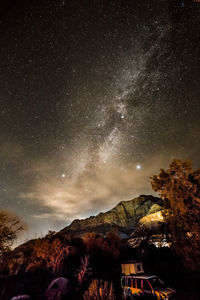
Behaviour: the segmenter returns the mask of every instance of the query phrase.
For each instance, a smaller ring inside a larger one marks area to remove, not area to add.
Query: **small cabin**
[[[144,272],[144,271],[143,267],[142,262],[132,261],[121,262],[122,275],[126,275],[143,274]]]

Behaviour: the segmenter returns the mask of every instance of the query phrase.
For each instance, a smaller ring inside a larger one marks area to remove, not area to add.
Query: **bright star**
[[[121,115],[121,118],[124,119],[125,118],[124,115]]]
[[[137,170],[140,170],[141,169],[141,165],[138,164],[136,167]]]
[[[67,177],[65,176],[67,175],[63,173],[61,176],[63,178]]]

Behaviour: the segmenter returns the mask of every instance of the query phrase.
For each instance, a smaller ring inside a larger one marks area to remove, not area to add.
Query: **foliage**
[[[113,285],[111,281],[111,283],[107,281],[99,280],[96,279],[91,282],[91,283],[88,290],[87,290],[83,296],[83,299],[86,300],[113,300],[115,299]]]
[[[24,225],[23,227],[21,220],[18,217],[14,216],[9,213],[1,211],[0,212],[0,255],[4,254],[3,253],[3,252],[8,251],[13,242],[17,237],[18,233],[24,229]]]
[[[171,237],[172,246],[173,246],[178,254],[182,257],[185,264],[188,268],[197,269],[200,267],[200,232],[199,228],[200,220],[200,169],[195,170],[193,169],[190,161],[183,161],[174,159],[167,170],[161,169],[159,175],[154,175],[151,179],[152,186],[155,191],[158,192],[161,197],[164,201],[165,210],[164,217],[168,224]]]
[[[35,242],[33,246],[33,249],[30,260],[28,264],[26,269],[27,271],[32,268],[43,266],[44,266],[52,270],[53,274],[58,272],[62,262],[64,259],[67,253],[67,247],[63,245],[63,243],[57,238],[50,240],[48,238],[39,239],[35,240]]]
[[[122,243],[120,238],[116,233],[112,232],[107,233],[106,237],[103,236],[103,235],[92,232],[85,235],[84,240],[86,246],[86,250],[89,252],[95,252],[95,250],[98,250],[109,253],[112,253],[112,257],[113,255],[115,259],[118,259],[120,255],[120,248],[122,247]]]
[[[92,269],[94,276],[100,277],[105,280],[112,279],[113,282],[120,275],[120,261],[121,253],[123,253],[123,248],[124,246],[118,235],[114,233],[107,233],[106,237],[101,234],[93,233],[88,233],[84,238],[85,248],[86,246],[85,252],[90,255],[90,265]]]

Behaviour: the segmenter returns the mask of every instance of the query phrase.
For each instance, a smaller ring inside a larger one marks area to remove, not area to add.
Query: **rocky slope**
[[[144,241],[148,242],[149,244],[153,244],[157,246],[158,247],[169,246],[166,236],[165,231],[166,233],[166,223],[163,216],[163,207],[157,204],[154,204],[150,209],[145,216],[140,219],[136,227],[129,237],[128,240],[129,245],[134,248],[137,247]]]
[[[160,234],[160,224],[163,220],[161,210],[162,212],[162,199],[149,195],[140,195],[140,196],[128,201],[122,201],[112,209],[104,213],[101,213],[96,216],[92,216],[88,218],[80,220],[74,220],[71,224],[60,231],[56,233],[55,237],[58,236],[62,236],[66,234],[71,234],[79,236],[83,236],[87,233],[94,232],[101,234],[104,234],[110,231],[117,231],[121,238],[128,238],[129,242],[132,247],[139,245],[146,235],[152,234]],[[33,239],[17,247],[14,251],[17,253],[26,251],[26,249],[30,249],[36,240]]]
[[[73,233],[75,234],[82,235],[88,232],[92,232],[105,233],[113,229],[118,230],[119,234],[124,237],[128,235],[133,232],[140,220],[146,216],[157,212],[161,210],[162,200],[159,198],[149,195],[142,195],[138,197],[128,201],[122,201],[116,206],[112,209],[107,212],[98,214],[97,216],[92,216],[88,218],[80,220],[78,219],[74,220],[71,224],[59,232],[69,234]]]

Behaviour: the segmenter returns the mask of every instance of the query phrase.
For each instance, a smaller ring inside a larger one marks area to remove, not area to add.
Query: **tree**
[[[86,280],[91,273],[91,268],[89,268],[89,255],[85,255],[83,259],[83,257],[81,257],[81,265],[79,269],[77,270],[78,272],[77,276],[77,280],[79,285],[82,286],[82,285],[84,281],[85,280]]]
[[[104,236],[100,234],[94,232],[90,232],[92,233],[89,233],[84,236],[84,240],[86,247],[87,252],[92,253],[96,251],[94,250],[98,250],[104,252],[110,253],[116,259],[118,259],[120,255],[120,251],[122,247],[123,244],[119,236],[114,232],[109,232]]]
[[[11,245],[13,244],[13,242],[17,237],[17,236],[24,228],[21,221],[18,217],[14,216],[7,212],[1,211],[0,212],[0,255],[9,250]]]
[[[199,269],[200,265],[200,198],[200,169],[194,170],[190,161],[183,161],[175,159],[170,163],[168,170],[161,169],[159,175],[154,175],[151,179],[151,183],[154,190],[159,193],[164,202],[165,211],[164,212],[164,217],[167,222],[171,238],[172,246],[182,258],[185,265],[186,266],[191,269]]]
[[[68,247],[64,245],[63,244],[60,240],[60,239],[56,238],[52,240],[48,239],[48,235],[47,238],[36,239],[33,245],[33,249],[30,260],[29,261],[26,269],[28,272],[28,270],[40,267],[42,265],[52,270],[53,274],[59,272],[63,261],[67,255],[67,249]]]

